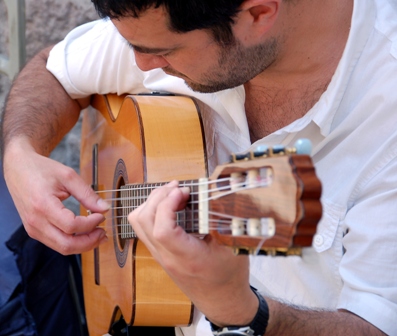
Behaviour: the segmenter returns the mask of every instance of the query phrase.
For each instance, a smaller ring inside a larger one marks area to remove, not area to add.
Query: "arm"
[[[269,306],[270,314],[269,324],[267,330],[266,335],[312,335],[310,334],[324,335],[386,335],[368,322],[353,314],[345,310],[331,311],[317,311],[308,309],[301,307],[295,307],[290,305],[266,298]]]
[[[77,121],[81,110],[89,105],[89,98],[77,101],[70,98],[56,79],[51,73],[46,70],[46,64],[51,47],[43,50],[32,59],[20,73],[13,85],[8,98],[3,119],[3,127],[2,131],[3,143],[3,156],[6,156],[6,150],[13,147],[17,142],[29,142],[39,154],[48,156],[63,137],[74,125]]]
[[[201,240],[187,234],[175,224],[175,211],[183,208],[189,194],[184,188],[178,189],[176,183],[171,183],[165,188],[161,188],[152,193],[147,202],[129,215],[129,220],[139,237],[149,249],[156,259],[201,312],[217,326],[238,325],[248,325],[255,316],[258,306],[258,300],[249,288],[248,279],[249,267],[247,258],[242,256],[236,257],[231,253],[230,249],[220,246],[209,237]],[[266,297],[269,307],[270,317],[266,335],[355,335],[359,334],[368,335],[383,335],[383,333],[366,321],[348,311],[318,311],[292,306]]]
[[[46,63],[50,49],[46,49],[33,58],[20,74],[14,83],[8,98],[2,122],[2,148],[4,172],[6,182],[28,234],[32,237],[63,254],[78,253],[93,248],[106,239],[105,232],[97,227],[104,219],[102,213],[109,208],[72,169],[52,160],[47,157],[62,138],[73,126],[78,119],[80,110],[89,105],[89,99],[75,100],[71,99],[60,84],[46,68]],[[72,195],[95,214],[86,217],[76,216],[62,205],[62,201]]]

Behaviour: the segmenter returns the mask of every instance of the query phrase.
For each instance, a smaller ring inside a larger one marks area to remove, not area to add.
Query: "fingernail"
[[[172,190],[169,194],[169,197],[173,197],[177,195],[181,192],[185,195],[189,195],[190,193],[190,188],[188,187],[180,187],[182,188],[177,188]]]
[[[104,210],[109,210],[110,208],[110,204],[104,200],[103,199],[99,199],[97,202],[98,206]]]
[[[171,187],[178,186],[179,184],[180,183],[176,180],[173,180],[169,182],[164,186]]]
[[[106,234],[100,239],[99,245],[100,244],[102,244],[108,241],[108,238]]]
[[[188,187],[181,187],[180,189],[183,194],[185,195],[189,195],[190,193],[190,188]]]

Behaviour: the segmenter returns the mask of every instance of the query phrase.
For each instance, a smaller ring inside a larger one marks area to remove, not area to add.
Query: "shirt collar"
[[[376,16],[375,5],[373,0],[355,0],[354,4],[350,34],[349,35],[345,49],[337,68],[327,89],[323,94],[320,99],[306,115],[302,119],[307,119],[306,124],[313,120],[319,127],[322,135],[326,136],[330,133],[333,120],[340,104],[351,76],[369,38],[370,34],[374,28]],[[299,124],[303,124],[302,120]]]

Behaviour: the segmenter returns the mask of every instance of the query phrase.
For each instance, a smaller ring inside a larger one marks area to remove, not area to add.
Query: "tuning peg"
[[[280,145],[276,145],[274,146],[273,146],[271,150],[272,152],[272,154],[281,154],[281,155],[285,153],[286,149],[285,146]]]
[[[250,153],[244,153],[240,154],[232,154],[230,157],[230,162],[232,162],[248,160],[250,159]]]
[[[276,145],[270,148],[268,146],[264,145],[261,145],[257,147],[253,153],[253,157],[257,157],[277,155],[281,155],[285,154],[286,149],[284,146],[280,145]]]
[[[249,250],[245,248],[233,248],[233,252],[236,256],[241,255],[247,255],[249,254]]]
[[[294,145],[296,149],[296,153],[299,154],[303,154],[310,155],[312,150],[312,145],[310,140],[308,139],[303,138],[298,140],[297,140]]]
[[[269,147],[265,145],[261,145],[257,147],[253,153],[254,158],[255,157],[259,157],[266,156],[269,154]]]
[[[303,138],[296,141],[293,148],[288,148],[282,145],[276,145],[270,148],[265,145],[260,145],[252,152],[243,153],[239,154],[232,154],[230,157],[230,162],[249,160],[255,158],[271,156],[275,155],[294,154],[310,155],[312,150],[312,145],[310,139]]]
[[[255,158],[266,156],[280,155],[284,155],[286,151],[286,148],[282,145],[276,145],[272,147],[269,148],[268,146],[264,145],[259,145],[254,151],[252,155]]]

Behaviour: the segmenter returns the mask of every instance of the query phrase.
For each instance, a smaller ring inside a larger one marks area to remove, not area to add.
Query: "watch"
[[[255,293],[259,301],[259,307],[257,312],[254,318],[251,323],[247,326],[234,326],[220,327],[210,322],[211,328],[214,336],[236,336],[240,335],[253,336],[262,336],[265,334],[268,323],[269,317],[269,310],[268,305],[266,301],[262,295],[258,293],[258,292],[255,288],[251,286],[252,291]]]

